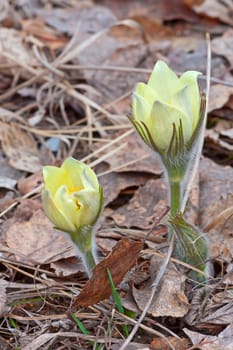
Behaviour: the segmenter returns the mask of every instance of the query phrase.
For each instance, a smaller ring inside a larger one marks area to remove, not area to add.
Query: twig
[[[206,34],[207,48],[207,57],[206,88],[206,105],[204,119],[201,127],[200,134],[197,147],[197,151],[195,157],[194,164],[189,174],[189,180],[187,184],[185,192],[182,200],[181,207],[181,211],[182,213],[185,209],[186,203],[188,199],[198,168],[204,141],[204,134],[206,126],[208,108],[208,104],[210,89],[211,64],[211,46],[210,37],[208,33]]]
[[[133,329],[128,337],[121,346],[119,350],[125,350],[135,335],[149,309],[150,306],[158,290],[158,288],[161,282],[168,265],[173,251],[174,245],[174,234],[171,239],[167,255],[152,285],[151,294],[149,299],[142,313]],[[166,340],[169,344],[172,350],[176,350],[175,349],[171,343],[166,339]]]

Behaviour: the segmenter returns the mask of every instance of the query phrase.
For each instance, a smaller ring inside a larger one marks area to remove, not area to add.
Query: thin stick
[[[161,282],[168,265],[173,251],[174,245],[174,234],[171,239],[168,251],[165,259],[152,285],[151,294],[143,311],[137,322],[128,337],[122,345],[119,350],[125,350],[135,335],[149,309],[150,306],[158,290],[159,285]],[[169,347],[170,345],[171,349],[175,350],[175,348],[169,342]]]
[[[211,43],[209,33],[206,34],[207,48],[207,56],[206,85],[206,106],[204,118],[201,128],[199,132],[200,132],[199,140],[197,146],[197,151],[195,156],[194,163],[192,170],[190,171],[189,178],[184,195],[182,200],[181,207],[181,212],[185,211],[186,204],[195,178],[199,165],[201,155],[204,141],[204,136],[206,125],[208,108],[208,104],[210,91],[210,87],[211,65]]]

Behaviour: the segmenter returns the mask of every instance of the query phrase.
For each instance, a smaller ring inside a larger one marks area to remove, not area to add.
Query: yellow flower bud
[[[63,231],[69,232],[71,233],[79,231],[82,227],[94,225],[99,215],[102,204],[102,189],[94,172],[85,164],[70,157],[65,160],[60,168],[53,166],[45,166],[43,169],[45,188],[42,193],[42,202],[46,214],[55,227]]]
[[[179,78],[164,62],[158,61],[155,66],[147,84],[139,83],[137,86],[133,96],[133,111],[134,119],[132,121],[143,139],[149,146],[156,149],[159,153],[163,154],[172,146],[171,143],[174,138],[174,129],[178,136],[183,138],[177,142],[186,144],[190,141],[198,125],[200,118],[200,99],[199,90],[197,82],[197,78],[200,73],[195,71],[187,71]]]

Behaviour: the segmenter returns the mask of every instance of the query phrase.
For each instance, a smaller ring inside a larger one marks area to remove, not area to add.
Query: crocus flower
[[[47,216],[57,229],[64,231],[70,234],[71,238],[76,245],[80,254],[83,259],[89,275],[96,262],[94,235],[94,226],[99,216],[102,205],[102,189],[94,172],[90,167],[85,164],[70,157],[66,159],[60,167],[50,166],[44,166],[43,172],[45,187],[42,193],[42,201],[45,212]]]
[[[178,138],[178,142],[182,142],[187,145],[191,140],[194,133],[197,128],[200,118],[200,96],[197,82],[197,78],[200,73],[196,71],[186,71],[180,78],[162,61],[158,61],[155,66],[147,84],[143,83],[138,83],[135,91],[133,95],[133,114],[134,118],[132,121],[141,136],[146,143],[157,151],[162,155],[167,152],[170,147],[175,147],[175,139]],[[182,140],[179,139],[182,133]]]
[[[96,176],[92,169],[83,163],[70,157],[65,160],[60,168],[53,166],[45,166],[43,169],[45,188],[42,194],[43,207],[49,219],[58,229],[68,232],[74,232],[87,225],[93,225],[98,217],[101,205],[101,189]]]
[[[158,61],[155,66],[147,83],[138,83],[134,92],[132,105],[133,111],[133,117],[131,121],[143,140],[148,146],[159,154],[163,163],[166,177],[169,185],[170,217],[168,235],[170,241],[175,235],[174,246],[174,253],[175,257],[190,264],[198,266],[201,270],[206,272],[206,260],[208,256],[208,246],[207,242],[201,235],[197,229],[185,221],[183,214],[187,201],[190,188],[190,179],[194,178],[196,166],[200,155],[200,147],[203,143],[204,130],[206,118],[205,101],[205,95],[201,99],[197,79],[200,73],[196,71],[188,71],[182,74],[180,78],[162,61]],[[196,280],[203,280],[203,275],[198,273],[193,275]]]

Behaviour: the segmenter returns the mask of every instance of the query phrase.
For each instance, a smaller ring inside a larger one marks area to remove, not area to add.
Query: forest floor
[[[0,211],[1,229],[0,260],[0,350],[118,349],[187,350],[233,350],[233,345],[233,160],[233,6],[231,2],[218,0],[124,1],[105,0],[95,1],[54,0],[10,1],[1,2],[0,23]],[[190,279],[187,266],[172,258],[159,289],[133,339],[126,347],[125,342],[137,322],[151,295],[151,286],[168,250],[166,216],[168,206],[167,189],[160,160],[145,147],[127,118],[131,113],[132,93],[137,82],[146,81],[157,59],[164,60],[179,74],[187,70],[196,70],[203,73],[199,80],[201,92],[205,90],[207,56],[206,33],[210,33],[212,54],[211,86],[204,146],[198,175],[191,193],[186,218],[202,230],[209,242],[209,260],[213,268],[210,285],[199,285]],[[40,195],[43,184],[41,168],[48,164],[60,165],[68,155],[84,161],[95,170],[104,191],[104,208],[97,232],[97,245],[101,263],[89,281],[68,236],[54,229],[43,212]],[[120,311],[111,295],[110,283],[103,272],[109,265],[115,278],[117,291],[124,309]]]

